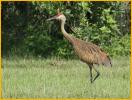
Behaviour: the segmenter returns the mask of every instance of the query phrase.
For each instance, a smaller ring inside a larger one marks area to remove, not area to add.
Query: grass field
[[[19,58],[15,57],[17,58],[13,58],[7,59],[3,58],[2,63],[2,77],[3,75],[2,84],[2,94],[3,98],[129,98],[130,96],[130,58],[128,57],[121,57],[114,59],[112,59],[113,64],[113,68],[108,68],[100,66],[101,67],[97,67],[101,74],[99,78],[92,84],[90,82],[89,69],[87,65],[78,60],[69,60],[54,58],[50,59],[34,58],[30,58],[26,59],[22,58]],[[96,72],[93,72],[95,77]]]

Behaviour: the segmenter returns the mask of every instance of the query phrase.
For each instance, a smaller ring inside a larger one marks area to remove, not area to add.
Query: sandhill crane
[[[72,45],[76,54],[81,60],[82,61],[86,63],[89,67],[90,71],[90,82],[92,83],[97,79],[100,74],[94,66],[94,64],[100,65],[101,64],[107,66],[111,66],[112,68],[112,64],[110,58],[101,48],[94,44],[89,42],[86,42],[77,38],[76,38],[73,36],[69,35],[66,31],[64,27],[66,19],[67,18],[63,15],[65,14],[60,13],[58,8],[58,13],[54,16],[46,20],[48,20],[48,21],[56,19],[54,20],[58,20],[61,21],[61,30],[64,36]],[[97,74],[93,79],[92,74],[92,69],[94,69],[96,72]]]

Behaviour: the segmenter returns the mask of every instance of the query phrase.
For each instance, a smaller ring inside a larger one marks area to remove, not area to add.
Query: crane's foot
[[[93,83],[92,79],[90,79],[91,85]]]
[[[92,66],[94,65],[89,65],[90,71],[90,82],[92,83],[93,82],[92,79],[93,79],[92,76]]]
[[[100,75],[100,73],[98,71],[97,74],[93,80],[92,79],[92,84]]]
[[[90,74],[90,82],[92,83],[99,77],[100,73],[99,74],[98,70],[96,70],[94,66],[92,65],[94,64],[89,64]],[[93,80],[92,73],[92,69],[94,69],[95,70],[97,74]]]

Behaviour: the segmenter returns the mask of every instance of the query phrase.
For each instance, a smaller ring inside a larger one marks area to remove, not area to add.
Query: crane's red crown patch
[[[58,13],[57,16],[63,15],[62,14],[62,13]]]

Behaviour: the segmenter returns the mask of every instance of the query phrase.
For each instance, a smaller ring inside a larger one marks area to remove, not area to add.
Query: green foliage
[[[117,38],[112,38],[111,41],[111,45],[107,46],[102,46],[105,50],[109,52],[109,54],[111,54],[113,56],[121,55],[122,56],[126,55],[130,55],[130,36],[131,35],[127,34],[126,35],[122,37],[117,37],[119,38],[115,37]]]
[[[51,38],[48,36],[44,36],[44,34],[40,34],[37,36],[33,36],[35,35],[29,36],[28,35],[25,39],[25,43],[27,50],[26,48],[27,52],[32,52],[32,54],[44,55],[45,53],[49,51]]]
[[[130,11],[129,6],[129,2],[2,2],[2,51],[3,56],[12,55],[28,56],[30,55],[42,57],[59,56],[67,58],[75,57],[73,51],[72,47],[67,40],[64,39],[62,35],[60,29],[59,22],[56,21],[52,22],[47,22],[46,19],[56,14],[56,9],[61,8],[62,12],[66,15],[67,19],[66,26],[66,30],[72,35],[85,41],[90,41],[98,45],[112,56],[129,55],[130,53],[130,21],[128,16]],[[71,27],[75,32],[73,32],[70,28]]]
[[[68,41],[64,40],[65,41],[59,40],[61,41],[57,41],[56,47],[57,46],[55,50],[54,50],[52,55],[54,56],[54,55],[58,57],[71,58],[73,58],[74,53],[73,52],[72,46],[70,45]]]

